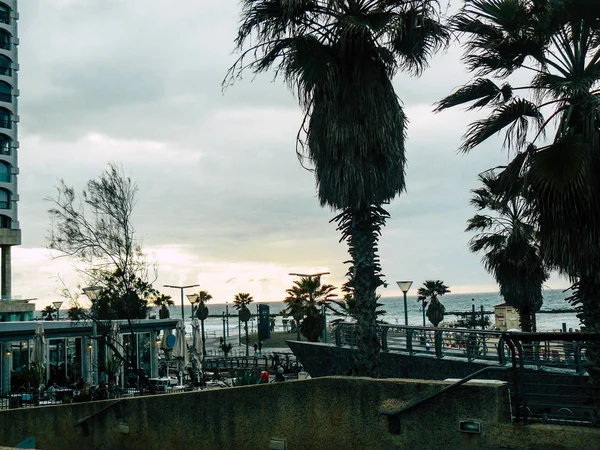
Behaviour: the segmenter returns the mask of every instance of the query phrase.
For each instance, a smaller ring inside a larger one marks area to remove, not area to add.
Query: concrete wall
[[[111,401],[0,411],[0,445],[15,445],[29,436],[35,436],[38,448],[46,449],[188,449],[268,449],[272,437],[286,439],[288,450],[305,449],[497,449],[501,448],[522,449],[600,449],[600,430],[545,426],[514,426],[503,418],[503,386],[476,384],[464,386],[410,413],[401,420],[399,436],[389,432],[387,419],[378,413],[381,408],[392,409],[410,403],[440,389],[445,383],[415,380],[379,380],[344,377],[327,377],[302,381],[127,399],[121,401],[89,421],[87,429],[73,426],[81,420],[110,405]],[[459,419],[472,419],[482,422],[483,434],[469,435],[458,432]]]
[[[490,365],[497,366],[496,362],[486,362],[482,361],[470,362],[465,358],[456,358],[450,357],[436,358],[435,354],[427,355],[411,355],[400,353],[392,353],[382,352],[380,356],[382,377],[408,378],[438,380],[443,380],[449,378],[462,378]],[[333,345],[301,341],[285,341],[307,372],[313,377],[341,375],[348,375],[351,362],[353,349],[349,347],[337,347]],[[498,379],[498,373],[492,373],[482,376],[486,378]]]

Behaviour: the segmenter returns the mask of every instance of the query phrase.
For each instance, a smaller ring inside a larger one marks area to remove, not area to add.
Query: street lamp
[[[194,311],[196,303],[199,303],[199,295],[197,294],[187,294],[186,296],[191,304],[192,306],[192,316],[191,314],[192,320],[194,317]]]
[[[195,284],[193,285],[180,286],[172,285],[163,285],[163,287],[171,288],[180,289],[181,297],[181,309],[183,324],[185,326],[184,304],[184,297],[183,290],[189,288],[195,287],[199,287],[199,285]]]
[[[84,293],[92,302],[98,299],[103,289],[102,287],[96,286],[92,286],[83,288]]]
[[[59,310],[63,303],[63,301],[54,301],[53,304],[56,310],[57,316],[57,322],[59,319]]]
[[[397,281],[397,283],[398,287],[402,290],[404,297],[404,306],[405,322],[405,326],[408,326],[408,322],[407,301],[407,293],[411,286],[413,282],[411,281]]]

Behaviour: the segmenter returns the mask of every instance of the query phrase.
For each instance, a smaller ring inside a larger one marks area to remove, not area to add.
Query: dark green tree
[[[249,349],[248,326],[248,322],[251,318],[251,314],[248,305],[253,302],[253,297],[248,293],[239,293],[234,296],[234,301],[233,305],[239,312],[239,317],[240,321],[244,323],[245,336],[246,348],[246,356],[249,356]]]
[[[92,301],[92,312],[97,315],[97,319],[103,321],[120,319],[124,318],[133,319],[143,319],[147,317],[150,308],[149,303],[158,293],[152,286],[152,284],[132,275],[129,277],[124,277],[118,270],[111,274],[102,274],[106,277],[101,281],[105,287],[95,301]]]
[[[41,312],[43,320],[50,321],[52,321],[56,319],[56,309],[55,307],[51,305],[47,305]]]
[[[169,307],[174,305],[174,301],[170,295],[163,294],[159,294],[154,296],[151,301],[154,306],[159,308],[159,319],[166,319],[170,318],[170,314]]]
[[[354,354],[353,372],[360,375],[378,376],[380,346],[377,336],[376,308],[378,287],[383,284],[377,246],[381,229],[389,215],[381,206],[391,201],[405,189],[405,145],[406,117],[391,80],[399,69],[418,75],[425,67],[429,56],[447,43],[449,32],[438,22],[438,5],[436,1],[342,0],[242,0],[242,15],[236,45],[241,55],[227,74],[226,84],[247,71],[258,73],[274,69],[296,93],[305,115],[298,137],[297,155],[301,158],[306,157],[313,168],[320,203],[340,212],[334,219],[348,245],[351,259],[348,275],[359,310],[357,338],[359,351]]]
[[[570,278],[575,289],[570,301],[576,306],[583,332],[600,332],[600,185],[600,107],[598,85],[600,78],[600,41],[599,36],[600,2],[587,0],[468,0],[453,21],[454,28],[465,37],[465,64],[474,75],[473,81],[441,101],[438,110],[470,103],[470,109],[488,108],[489,116],[473,123],[468,129],[461,149],[466,153],[497,133],[504,132],[506,145],[515,156],[499,175],[509,196],[513,188],[521,189],[520,179],[525,180],[526,197],[532,204],[538,229],[542,256],[551,269],[556,269]],[[590,348],[587,357],[594,362],[592,370],[596,379],[600,379],[600,351]],[[525,82],[514,87],[510,78],[514,75]]]
[[[286,291],[289,295],[284,301],[286,308],[282,313],[287,317],[292,316],[296,322],[298,331],[311,342],[317,342],[323,334],[325,324],[323,315],[321,311],[323,307],[328,307],[336,287],[328,284],[321,284],[321,276],[303,276],[298,280],[294,281],[294,286]]]
[[[439,301],[438,297],[450,292],[449,287],[444,284],[442,280],[426,280],[423,284],[423,286],[418,289],[418,301],[422,301],[423,313],[423,320],[425,326],[425,308],[428,303],[426,300],[429,300],[429,308],[427,310],[427,316],[432,324],[436,327],[443,319],[445,311],[444,305]]]
[[[211,294],[204,290],[200,290],[197,295],[197,301],[198,303],[196,313],[196,317],[200,320],[201,324],[202,341],[203,349],[203,355],[206,355],[206,343],[205,345],[206,338],[205,334],[204,321],[208,318],[209,312],[207,304],[213,298]]]
[[[489,172],[478,177],[483,186],[472,191],[471,203],[479,212],[468,221],[466,231],[475,231],[479,233],[470,240],[469,247],[472,252],[484,252],[482,261],[487,271],[493,275],[500,288],[500,293],[508,305],[515,307],[519,314],[521,329],[526,332],[535,331],[535,314],[541,308],[543,301],[543,284],[549,276],[540,254],[538,240],[531,207],[524,197],[516,192],[508,199],[495,193],[497,178],[493,173]]]

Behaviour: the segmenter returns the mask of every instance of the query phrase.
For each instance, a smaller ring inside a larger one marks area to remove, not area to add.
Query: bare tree
[[[156,277],[156,267],[149,262],[141,247],[141,242],[136,239],[132,218],[138,187],[124,172],[121,166],[110,163],[99,177],[88,181],[79,198],[73,188],[60,179],[55,196],[45,199],[53,204],[49,211],[51,222],[48,248],[57,251],[57,258],[65,257],[71,259],[85,284],[101,287],[100,295],[95,299],[91,299],[91,306],[89,310],[81,308],[77,295],[73,296],[67,287],[62,293],[71,300],[72,306],[80,308],[79,320],[91,320],[97,324],[98,334],[97,339],[108,346],[118,358],[148,385],[148,380],[138,367],[132,353],[111,336],[112,320],[126,318],[130,334],[134,336],[132,320],[146,317],[149,300],[159,293],[151,286]],[[154,278],[149,278],[153,270]]]

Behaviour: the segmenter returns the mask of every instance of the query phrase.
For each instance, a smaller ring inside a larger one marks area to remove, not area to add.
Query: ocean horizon
[[[447,294],[439,298],[447,312],[471,312],[474,305],[476,312],[480,313],[482,306],[484,311],[493,311],[495,305],[504,303],[503,298],[496,292],[482,293]],[[564,322],[567,329],[579,329],[581,325],[574,312],[562,312],[558,313],[537,313],[537,325],[538,331],[546,331],[561,330]],[[210,317],[205,321],[205,329],[222,333],[222,316],[227,309],[230,315],[229,322],[230,334],[237,334],[237,328],[238,324],[235,318],[237,311],[233,308],[232,303],[209,303],[207,303]],[[381,320],[395,324],[404,324],[404,298],[398,296],[380,297],[379,301],[382,305],[380,309],[386,311]],[[540,311],[564,310],[573,308],[565,299],[571,295],[569,290],[563,293],[563,289],[545,289],[544,294],[544,302]],[[422,326],[422,315],[421,302],[417,301],[416,288],[415,293],[407,295],[408,324],[414,326]],[[282,301],[263,302],[255,300],[250,306],[251,310],[261,303],[269,306],[270,314],[278,314],[286,307]],[[171,318],[181,318],[181,304],[170,307]],[[184,312],[188,329],[192,312],[190,303],[184,305]],[[456,320],[458,316],[451,314],[446,314],[443,322],[451,322]],[[329,321],[339,317],[328,311],[327,317]],[[276,325],[281,326],[281,317],[276,317]],[[249,327],[255,326],[251,321]],[[494,320],[490,317],[492,324]]]

